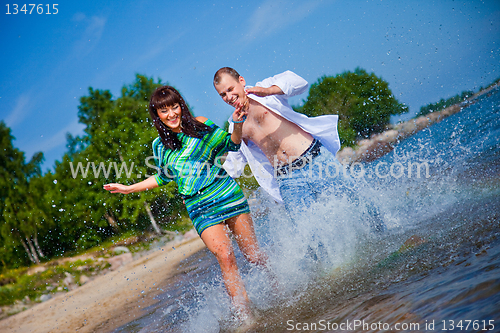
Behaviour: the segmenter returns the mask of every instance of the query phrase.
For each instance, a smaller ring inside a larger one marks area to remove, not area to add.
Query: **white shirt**
[[[284,95],[272,95],[264,97],[260,97],[250,93],[248,97],[258,102],[273,112],[296,124],[321,142],[325,148],[335,155],[340,148],[340,141],[337,129],[338,115],[327,115],[310,118],[293,110],[288,103],[288,98],[297,95],[301,94],[307,90],[308,86],[308,82],[291,71],[287,71],[257,83],[256,86],[267,88],[276,85],[283,91]],[[274,176],[274,169],[271,163],[266,156],[258,146],[249,140],[247,145],[242,140],[239,152],[229,152],[226,161],[223,166],[231,177],[236,178],[241,175],[246,164],[248,163],[253,175],[261,187],[263,187],[277,202],[282,202],[282,200],[277,182]],[[232,132],[234,125],[231,116],[229,119],[229,132]]]

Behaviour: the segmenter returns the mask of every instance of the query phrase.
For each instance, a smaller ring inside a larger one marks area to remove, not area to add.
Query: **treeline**
[[[442,99],[438,102],[429,104],[421,107],[419,113],[415,117],[415,118],[426,115],[433,112],[437,112],[442,110],[450,106],[463,102],[471,97],[475,94],[474,91],[467,90],[450,98],[446,99]],[[478,91],[479,92],[483,90],[487,89],[499,83],[500,82],[500,78],[498,78],[490,84],[485,88],[481,86]]]
[[[56,163],[53,171],[42,174],[43,153],[38,153],[26,164],[24,153],[13,146],[11,131],[4,123],[0,121],[0,269],[24,266],[93,247],[112,237],[132,231],[140,232],[148,229],[158,233],[163,229],[191,228],[191,224],[174,182],[155,190],[130,195],[111,194],[103,190],[103,185],[110,182],[131,183],[141,181],[148,175],[156,172],[151,166],[155,164],[151,158],[151,144],[157,133],[151,122],[147,111],[150,94],[162,83],[138,74],[133,84],[122,88],[120,97],[114,99],[109,90],[96,90],[89,88],[87,96],[81,97],[78,112],[79,122],[85,125],[84,134],[76,137],[67,136],[67,153]],[[335,76],[324,76],[311,86],[308,96],[302,106],[293,108],[309,116],[339,114],[339,134],[343,145],[355,145],[358,140],[383,131],[389,126],[391,116],[408,112],[408,107],[400,103],[393,95],[385,80],[357,67],[354,72],[347,71]],[[422,108],[435,111],[457,99],[461,100],[472,92],[465,92],[452,98]],[[246,187],[254,187],[255,183],[239,182]]]
[[[25,162],[24,153],[13,147],[10,129],[0,122],[1,147],[0,240],[0,264],[2,268],[13,268],[39,262],[50,258],[91,248],[112,237],[126,232],[150,229],[158,233],[170,222],[169,228],[191,227],[181,198],[173,182],[154,191],[125,195],[111,194],[103,190],[103,184],[112,182],[131,183],[140,181],[150,174],[155,174],[154,161],[149,159],[151,155],[151,142],[157,135],[147,112],[148,100],[154,89],[163,83],[137,74],[133,85],[123,87],[119,98],[114,99],[109,90],[95,90],[89,87],[88,96],[81,97],[78,109],[79,122],[85,125],[84,135],[75,137],[67,136],[67,152],[60,161],[56,161],[54,170],[45,174],[41,173],[42,153],[36,153],[30,162]],[[407,112],[407,108],[395,99],[384,80],[359,68],[352,72],[345,72],[335,77],[323,77],[311,87],[307,101],[297,110],[311,116],[326,114],[336,114],[340,115],[339,130],[343,144],[353,145],[357,138],[384,130],[389,123],[391,115]],[[249,184],[239,181],[244,187],[251,187],[256,184]]]
[[[88,96],[81,97],[78,112],[79,121],[85,125],[84,134],[76,137],[67,136],[68,151],[60,161],[56,161],[54,170],[42,175],[41,168],[44,154],[38,153],[26,164],[24,153],[13,146],[11,131],[4,123],[0,121],[0,269],[24,266],[58,256],[94,247],[110,237],[134,230],[140,231],[148,229],[158,233],[170,222],[169,229],[186,226],[187,214],[173,182],[157,190],[127,195],[111,194],[102,189],[104,184],[112,182],[131,183],[141,181],[148,174],[155,174],[154,161],[146,162],[151,155],[151,143],[157,134],[148,116],[147,109],[150,95],[161,82],[137,74],[134,84],[122,88],[120,97],[115,99],[108,90],[95,90],[89,87]]]
[[[442,110],[450,106],[457,104],[466,100],[471,97],[475,93],[472,91],[463,91],[463,92],[445,100],[446,99],[442,99],[436,103],[431,103],[427,105],[421,107],[419,113],[415,117],[423,116],[433,112],[437,112]]]

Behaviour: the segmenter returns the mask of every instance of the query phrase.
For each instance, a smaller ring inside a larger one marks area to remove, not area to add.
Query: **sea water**
[[[364,332],[500,332],[500,94],[497,88],[460,112],[420,132],[397,145],[391,153],[374,162],[351,169],[364,196],[377,205],[386,224],[385,232],[376,232],[370,226],[364,206],[354,204],[344,197],[325,198],[313,207],[306,221],[294,225],[286,217],[286,212],[263,193],[258,193],[250,201],[259,242],[266,253],[278,284],[278,290],[273,289],[266,273],[248,264],[237,249],[238,264],[258,318],[252,332],[334,332],[341,331]],[[234,332],[239,326],[232,314],[230,301],[223,286],[217,261],[206,249],[182,261],[177,270],[177,274],[163,285],[154,305],[146,309],[143,316],[119,328],[115,332]],[[311,250],[318,253],[320,246],[322,255],[314,259],[308,254]],[[362,170],[362,178],[354,172]]]

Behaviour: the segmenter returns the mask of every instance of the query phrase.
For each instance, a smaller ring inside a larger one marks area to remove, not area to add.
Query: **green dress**
[[[206,133],[201,139],[188,136],[182,133],[177,134],[179,139],[182,143],[182,148],[173,150],[164,147],[159,137],[153,141],[153,151],[158,168],[158,173],[155,178],[159,186],[165,185],[174,179],[178,186],[179,193],[183,196],[188,213],[199,235],[207,228],[244,213],[249,213],[249,206],[239,186],[226,172],[223,168],[219,158],[228,151],[237,151],[241,146],[233,143],[229,134],[218,127],[212,121],[208,120],[204,123],[213,129]]]

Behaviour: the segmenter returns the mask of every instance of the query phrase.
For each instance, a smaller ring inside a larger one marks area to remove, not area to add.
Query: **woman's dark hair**
[[[149,111],[152,121],[158,132],[164,147],[174,150],[182,148],[182,143],[178,138],[177,133],[173,132],[170,128],[163,123],[159,117],[157,110],[163,108],[172,106],[177,103],[181,106],[181,125],[182,133],[192,137],[201,138],[208,132],[212,130],[211,127],[195,119],[189,110],[186,103],[178,91],[174,88],[170,86],[163,86],[156,89],[150,98]]]

